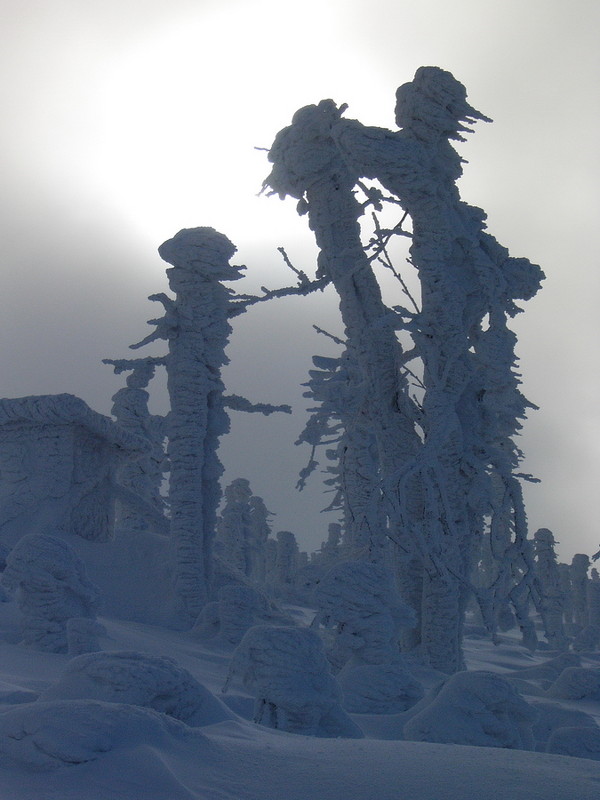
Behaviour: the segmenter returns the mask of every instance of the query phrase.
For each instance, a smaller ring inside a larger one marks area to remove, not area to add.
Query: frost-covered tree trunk
[[[248,480],[241,478],[237,478],[224,490],[225,500],[225,505],[217,524],[217,540],[220,547],[220,554],[225,562],[233,566],[243,574],[249,577],[252,570],[251,547],[251,531],[250,500],[252,493]]]

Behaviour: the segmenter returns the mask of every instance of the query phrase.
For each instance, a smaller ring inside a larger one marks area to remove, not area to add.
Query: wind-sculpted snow
[[[414,714],[404,726],[404,737],[409,740],[517,749],[533,749],[532,725],[536,717],[535,711],[506,680],[494,673],[482,671],[464,672],[455,674],[413,707]]]
[[[193,726],[210,725],[234,717],[223,704],[190,674],[173,660],[166,657],[152,656],[132,651],[116,651],[103,653],[92,653],[72,659],[60,679],[40,695],[40,701],[92,700],[150,708]]]
[[[403,601],[393,586],[390,574],[383,566],[362,561],[344,561],[333,567],[318,583],[314,595],[318,613],[315,621],[334,631],[332,662],[340,667],[368,664],[391,664],[399,659],[398,639],[401,628],[413,626],[415,620],[414,613]]]
[[[184,741],[190,734],[189,728],[164,714],[130,705],[107,703],[87,700],[60,701],[27,703],[0,712],[0,762],[5,768],[15,763],[30,770],[43,771],[89,763],[115,749],[142,745],[163,747],[174,740]],[[194,732],[194,736],[201,742],[201,733]]]
[[[568,700],[590,699],[600,701],[600,668],[567,667],[547,690],[547,696]]]
[[[310,629],[275,626],[256,626],[248,631],[233,654],[226,689],[232,681],[239,680],[255,699],[255,722],[269,727],[307,736],[356,738],[363,734],[342,709],[340,688],[330,671],[319,636]]]
[[[546,752],[550,753],[600,761],[600,728],[584,727],[560,727],[552,733],[547,744]]]
[[[368,714],[394,714],[401,713],[409,709],[424,696],[423,686],[399,663],[385,665],[377,664],[367,664],[343,669],[337,678],[343,693],[343,706],[349,713]]]
[[[2,576],[2,585],[16,594],[17,603],[22,616],[23,643],[34,648],[63,654],[69,650],[68,621],[74,618],[86,618],[93,620],[98,604],[97,589],[87,578],[84,564],[65,541],[51,536],[30,534],[20,539],[8,556],[5,570]],[[71,631],[72,647],[76,647],[74,631]]]
[[[549,739],[555,732],[563,728],[590,728],[600,733],[600,729],[591,715],[577,709],[565,708],[555,703],[534,700],[531,704],[538,714],[532,729],[537,751],[546,751]]]

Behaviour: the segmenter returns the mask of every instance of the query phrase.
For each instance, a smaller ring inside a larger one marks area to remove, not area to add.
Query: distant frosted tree
[[[542,590],[541,606],[549,643],[554,649],[563,650],[568,649],[568,641],[563,627],[564,595],[561,588],[560,575],[556,555],[554,551],[555,540],[551,531],[545,528],[540,528],[534,535],[534,544],[537,570]]]
[[[222,558],[229,564],[233,566],[246,576],[251,575],[252,565],[251,553],[252,541],[252,522],[250,514],[250,501],[252,494],[249,481],[241,477],[231,482],[224,490],[225,504],[217,524],[217,541],[219,545]]]
[[[587,589],[588,579],[587,575],[590,565],[590,558],[585,554],[575,554],[570,565],[570,569],[573,597],[574,623],[578,626],[584,627],[587,623]]]
[[[117,478],[120,484],[134,493],[154,509],[156,513],[162,515],[165,511],[165,501],[160,492],[167,465],[165,449],[166,417],[151,414],[148,407],[149,395],[147,387],[154,374],[157,365],[164,363],[164,359],[150,357],[145,359],[119,360],[103,359],[104,363],[112,364],[116,373],[129,372],[125,387],[119,390],[113,397],[112,413],[121,427],[148,440],[150,444],[150,452],[142,458],[125,462],[118,471]],[[128,505],[120,504],[117,516],[117,521],[123,529],[133,533],[147,530],[151,525],[151,519],[139,510]]]

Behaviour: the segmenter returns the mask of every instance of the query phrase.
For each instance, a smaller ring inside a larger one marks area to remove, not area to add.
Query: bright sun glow
[[[290,209],[256,196],[269,169],[265,154],[254,147],[268,148],[278,130],[289,122],[296,108],[330,95],[342,103],[350,89],[357,94],[378,83],[358,60],[349,58],[349,48],[330,36],[336,4],[318,7],[323,26],[317,27],[311,14],[290,11],[290,6],[269,0],[213,12],[178,20],[169,29],[162,28],[118,57],[104,77],[93,179],[135,229],[153,242],[182,227],[208,223],[250,243],[264,237],[267,228],[288,236],[297,222]],[[281,38],[282,16],[287,16],[287,37]]]

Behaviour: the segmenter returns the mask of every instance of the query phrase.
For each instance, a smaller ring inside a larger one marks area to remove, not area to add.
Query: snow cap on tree
[[[182,229],[173,237],[162,244],[158,250],[160,257],[178,269],[204,274],[208,280],[233,280],[241,277],[240,268],[229,265],[227,261],[233,256],[237,248],[224,234],[220,233],[209,227],[199,227],[188,229]]]
[[[465,87],[449,72],[438,67],[424,66],[416,71],[413,81],[401,85],[396,91],[396,122],[399,127],[410,128],[419,138],[428,139],[442,135],[447,138],[465,140],[458,132],[473,132],[463,122],[471,124],[478,120],[490,122],[492,121],[466,102],[467,93]]]

